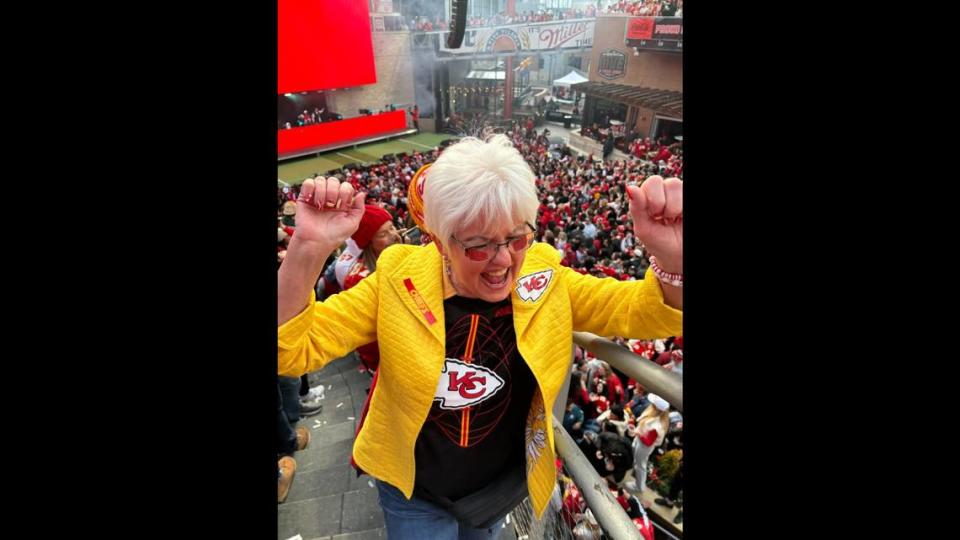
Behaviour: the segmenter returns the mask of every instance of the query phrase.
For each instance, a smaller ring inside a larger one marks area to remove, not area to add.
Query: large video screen
[[[368,5],[368,0],[278,0],[278,94],[349,87],[376,83],[376,79]]]

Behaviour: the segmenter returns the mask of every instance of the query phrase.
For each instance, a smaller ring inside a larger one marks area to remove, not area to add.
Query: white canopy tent
[[[574,69],[569,73],[565,76],[559,79],[553,80],[553,85],[558,86],[568,86],[579,83],[588,82],[588,78],[584,76],[578,71]]]

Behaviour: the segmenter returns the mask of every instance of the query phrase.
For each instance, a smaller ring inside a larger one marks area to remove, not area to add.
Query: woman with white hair
[[[304,181],[299,201],[298,229],[278,274],[278,374],[296,375],[315,370],[361,345],[378,340],[380,365],[353,448],[353,462],[377,480],[388,535],[392,540],[412,538],[498,538],[503,517],[527,496],[540,517],[547,507],[556,479],[551,409],[569,374],[571,332],[576,331],[650,339],[682,334],[682,181],[651,176],[642,186],[628,187],[636,236],[647,245],[656,262],[643,281],[622,281],[585,276],[560,265],[556,249],[534,241],[538,205],[534,173],[505,136],[497,135],[486,142],[468,137],[444,150],[434,164],[421,168],[411,185],[423,190],[423,228],[435,240],[426,246],[394,245],[382,251],[375,271],[352,289],[317,303],[311,290],[328,254],[356,230],[363,212],[365,195],[333,178]]]

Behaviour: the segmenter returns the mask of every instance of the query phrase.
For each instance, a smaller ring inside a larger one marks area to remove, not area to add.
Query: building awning
[[[468,73],[465,77],[465,79],[480,80],[505,80],[505,71],[496,71],[474,70]]]
[[[592,96],[624,104],[650,109],[657,113],[682,119],[683,115],[683,107],[682,92],[657,89],[619,84],[590,81],[583,83],[572,85],[571,89]]]

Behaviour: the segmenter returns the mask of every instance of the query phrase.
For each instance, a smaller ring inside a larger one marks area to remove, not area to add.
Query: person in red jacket
[[[419,125],[419,119],[420,113],[417,105],[414,105],[410,112],[413,124],[418,134],[420,130]]]
[[[603,367],[605,379],[605,386],[607,389],[607,396],[610,404],[623,405],[625,401],[625,393],[622,382],[619,377],[613,371],[609,364],[604,363]]]
[[[667,162],[671,158],[672,154],[667,146],[662,146],[653,161],[658,164],[661,161]]]

